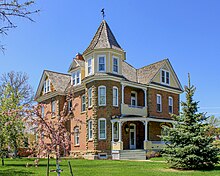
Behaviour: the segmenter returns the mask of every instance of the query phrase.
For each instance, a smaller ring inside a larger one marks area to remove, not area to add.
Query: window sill
[[[93,106],[89,106],[91,107],[88,107],[88,110],[92,109]]]
[[[88,142],[93,142],[93,139],[89,139]]]
[[[78,145],[74,145],[74,147],[80,147],[80,144],[76,144]]]
[[[105,104],[103,105],[98,105],[101,107],[105,107],[107,105]]]
[[[85,114],[87,112],[85,111],[81,111],[81,114]]]
[[[103,139],[98,139],[101,141],[105,141],[106,139],[107,138]]]
[[[113,107],[118,108],[120,106],[116,105],[113,105]]]

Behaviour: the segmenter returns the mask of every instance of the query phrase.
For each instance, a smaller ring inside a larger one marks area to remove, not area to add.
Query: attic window
[[[168,84],[169,86],[170,82],[170,75],[169,71],[163,70],[161,70],[161,83],[166,84]]]
[[[79,70],[72,73],[72,85],[75,85],[73,86],[80,84],[81,84],[81,74]]]
[[[50,80],[48,79],[44,81],[44,93],[46,93],[50,92]]]

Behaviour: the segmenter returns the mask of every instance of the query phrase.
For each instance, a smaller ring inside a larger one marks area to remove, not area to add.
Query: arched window
[[[104,86],[99,86],[98,89],[98,98],[99,106],[106,106],[106,87]]]
[[[74,145],[79,145],[79,127],[75,127],[74,130]]]
[[[170,96],[169,95],[168,101],[169,109],[169,113],[173,113],[173,98]]]
[[[113,106],[118,106],[118,88],[114,86],[113,89]]]

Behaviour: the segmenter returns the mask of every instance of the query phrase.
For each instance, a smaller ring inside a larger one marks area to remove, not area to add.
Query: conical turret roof
[[[102,21],[95,35],[87,48],[84,52],[83,54],[87,53],[95,49],[100,49],[109,48],[118,50],[124,52],[124,51],[118,43],[112,32],[107,23],[105,20],[102,20]]]

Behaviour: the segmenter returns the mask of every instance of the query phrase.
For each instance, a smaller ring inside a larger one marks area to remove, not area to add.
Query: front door
[[[134,124],[130,124],[130,149],[136,149],[136,125]]]

